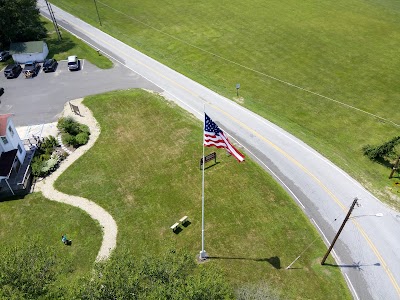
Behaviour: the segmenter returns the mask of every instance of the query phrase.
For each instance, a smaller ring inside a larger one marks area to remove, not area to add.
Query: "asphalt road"
[[[30,79],[26,79],[21,72],[18,78],[12,79],[6,79],[2,71],[0,74],[0,87],[4,87],[5,92],[0,98],[0,114],[9,113],[14,113],[13,122],[17,127],[22,126],[56,122],[64,106],[67,101],[91,95],[119,89],[138,88],[144,88],[156,91],[162,91],[158,87],[145,79],[136,73],[126,68],[116,61],[113,69],[103,70],[98,68],[82,58],[81,61],[81,70],[77,71],[69,71],[67,67],[67,61],[60,61],[58,67],[55,72],[49,73],[44,73],[41,69],[36,77]]]
[[[301,141],[270,122],[163,65],[71,15],[53,6],[54,13],[60,25],[118,60],[128,68],[136,72],[164,90],[164,94],[200,119],[203,119],[203,109],[204,105],[209,116],[215,121],[245,149],[245,154],[251,157],[269,172],[285,187],[312,222],[328,246],[339,228],[354,198],[359,197],[361,206],[354,210],[352,218],[347,224],[334,248],[333,254],[338,266],[326,266],[326,269],[339,266],[355,299],[400,299],[400,241],[400,214],[383,204],[347,174]],[[302,268],[301,257],[293,266]],[[39,0],[39,7],[45,7],[43,0]],[[282,265],[289,265],[292,261],[282,261]],[[204,249],[207,250],[207,232]]]

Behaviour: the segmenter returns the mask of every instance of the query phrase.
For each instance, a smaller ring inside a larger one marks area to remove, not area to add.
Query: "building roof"
[[[17,149],[13,149],[13,150],[7,152],[3,152],[0,157],[0,177],[8,177],[11,172],[12,167],[18,150]]]
[[[34,53],[42,53],[43,51],[43,47],[44,41],[29,41],[31,42],[12,43],[10,46],[10,54],[15,54]]]
[[[6,136],[7,124],[7,122],[8,118],[12,116],[12,114],[2,114],[4,115],[0,115],[0,136]]]

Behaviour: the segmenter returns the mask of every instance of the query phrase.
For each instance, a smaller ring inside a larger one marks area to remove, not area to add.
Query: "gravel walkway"
[[[86,212],[94,219],[98,221],[103,230],[103,239],[101,247],[97,256],[96,261],[108,259],[112,251],[116,246],[117,231],[118,231],[116,222],[108,212],[94,202],[84,198],[65,194],[55,190],[53,185],[55,181],[69,166],[89,149],[95,142],[99,136],[100,132],[100,128],[97,122],[94,118],[90,110],[82,104],[82,99],[78,99],[69,102],[78,106],[81,114],[81,116],[74,115],[71,110],[68,102],[64,107],[64,110],[61,116],[72,116],[78,121],[89,126],[91,134],[88,144],[81,147],[76,150],[71,154],[61,163],[59,168],[53,173],[42,181],[37,183],[34,190],[42,192],[44,196],[51,200],[64,203],[81,208]]]

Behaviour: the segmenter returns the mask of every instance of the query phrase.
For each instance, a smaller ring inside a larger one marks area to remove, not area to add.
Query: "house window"
[[[8,144],[8,141],[6,137],[2,136],[1,139],[4,145]]]
[[[20,145],[19,146],[19,143],[17,147],[20,154],[22,153],[22,149]]]
[[[14,132],[11,126],[9,126],[8,129],[12,137],[14,136]]]

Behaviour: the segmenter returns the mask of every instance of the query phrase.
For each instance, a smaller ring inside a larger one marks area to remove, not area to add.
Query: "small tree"
[[[398,136],[381,145],[375,146],[367,145],[363,147],[363,151],[364,155],[368,156],[371,160],[377,161],[382,160],[389,160],[393,159],[396,154],[396,147],[400,142],[400,136]]]

